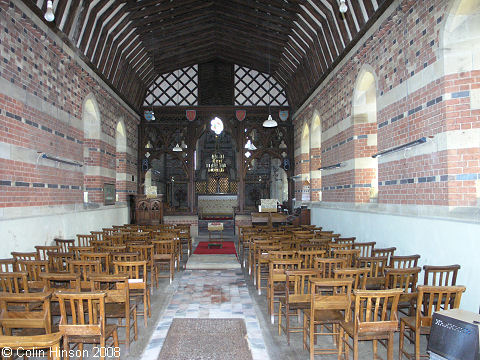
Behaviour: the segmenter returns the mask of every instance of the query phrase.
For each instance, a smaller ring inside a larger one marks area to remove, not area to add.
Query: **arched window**
[[[362,158],[362,161],[355,161],[355,184],[361,184],[362,186],[356,187],[356,201],[366,202],[370,201],[373,202],[377,201],[378,191],[378,160],[365,155],[365,152],[373,154],[377,152],[377,128],[376,124],[377,120],[376,87],[375,77],[372,69],[368,65],[364,65],[357,78],[354,94],[353,105],[353,124],[357,125],[356,130],[357,140],[359,143],[364,142],[365,151],[360,154],[355,154],[356,159]],[[376,126],[361,126],[361,124],[369,124],[374,122]],[[365,185],[370,185],[369,191],[367,193]]]
[[[83,105],[82,116],[84,127],[84,139],[101,139],[101,118],[99,108],[97,103],[93,95],[89,94],[86,98]]]
[[[310,177],[310,133],[309,126],[306,122],[302,130],[301,144],[301,177],[302,181],[300,182],[302,187],[301,190],[301,201],[310,201],[310,185],[309,181]]]
[[[321,168],[321,122],[319,114],[315,112],[311,122],[310,145],[310,197],[311,201],[321,201],[322,197],[321,190],[321,171],[317,169]]]
[[[127,189],[127,169],[126,165],[127,155],[127,144],[125,124],[121,119],[117,124],[115,137],[116,151],[115,159],[116,163],[116,181],[117,201],[126,201]]]
[[[480,48],[478,45],[480,42],[480,2],[473,0],[456,0],[450,10],[450,14],[446,21],[443,33],[443,45],[439,48],[443,51],[444,59],[445,75],[475,70],[480,68]]]

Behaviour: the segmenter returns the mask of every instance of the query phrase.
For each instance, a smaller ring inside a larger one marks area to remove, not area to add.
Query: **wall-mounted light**
[[[47,3],[47,8],[44,17],[46,21],[51,22],[53,21],[55,17],[53,11],[53,5],[51,0],[48,0]]]
[[[318,170],[327,170],[339,168],[342,166],[342,163],[338,163],[336,164],[327,166],[318,168]]]
[[[182,145],[180,145],[182,149],[186,149],[188,147],[184,140],[182,138],[181,144]]]
[[[340,0],[340,2],[339,9],[341,13],[346,13],[348,10],[348,8],[346,4],[346,0]]]
[[[248,139],[247,142],[244,147],[245,147],[245,149],[253,151],[257,149],[255,145],[252,143],[250,139]]]
[[[145,148],[146,149],[152,149],[153,147],[152,143],[149,141],[151,140],[149,140],[146,145]]]
[[[414,141],[395,147],[394,147],[372,155],[372,158],[376,158],[387,154],[409,148],[426,142],[427,138],[425,136]]]

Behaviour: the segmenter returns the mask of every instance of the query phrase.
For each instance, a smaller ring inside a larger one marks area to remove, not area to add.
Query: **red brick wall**
[[[301,131],[303,123],[310,120],[316,110],[320,115],[324,132],[353,114],[352,106],[356,80],[364,64],[372,67],[377,81],[377,103],[389,96],[391,91],[397,91],[396,100],[377,111],[377,123],[353,125],[329,138],[322,137],[321,156],[322,167],[344,162],[351,159],[368,158],[375,153],[425,137],[433,141],[447,131],[472,129],[480,127],[480,110],[473,110],[470,106],[470,91],[480,88],[480,71],[471,71],[445,76],[436,73],[430,82],[413,91],[405,89],[405,81],[417,75],[429,77],[432,68],[442,55],[440,40],[452,3],[447,1],[424,0],[420,1],[403,1],[384,22],[373,25],[374,33],[362,40],[357,50],[340,66],[336,68],[332,77],[318,93],[295,118],[296,132]],[[421,155],[405,152],[405,158],[401,160],[396,157],[384,157],[379,159],[378,172],[378,202],[390,204],[440,205],[457,206],[477,206],[475,180],[479,179],[480,143],[478,147],[452,150],[442,149]],[[334,172],[322,172],[323,201],[368,202],[370,189],[362,184],[370,184],[375,176],[373,169],[344,170],[338,169]],[[378,146],[367,145],[367,135],[378,133]],[[304,168],[300,167],[295,173],[304,173]],[[298,132],[294,139],[300,140]]]
[[[136,155],[121,156],[118,170],[116,163],[115,134],[118,119],[123,119],[126,128],[127,144],[136,154],[138,117],[129,112],[126,107],[108,92],[104,84],[99,82],[81,67],[72,56],[62,50],[62,46],[46,34],[15,6],[14,2],[0,0],[0,51],[1,55],[0,78],[11,86],[0,88],[0,143],[22,148],[29,160],[12,150],[7,158],[0,157],[0,207],[58,205],[83,203],[83,189],[89,190],[89,201],[103,203],[103,182],[115,183],[115,178],[100,176],[84,176],[85,166],[98,166],[107,170],[136,175]],[[100,111],[102,140],[84,139],[82,114],[84,99],[90,94],[94,97]],[[35,155],[38,151],[57,157],[84,164],[84,168],[65,164],[60,166],[54,161],[43,159],[35,161]],[[127,193],[136,193],[136,186],[130,175],[119,188],[119,201],[125,201]],[[15,94],[10,93],[12,88],[16,88]]]

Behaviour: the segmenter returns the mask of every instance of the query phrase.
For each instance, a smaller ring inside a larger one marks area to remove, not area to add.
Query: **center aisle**
[[[259,322],[256,315],[253,302],[251,298],[241,269],[237,269],[238,262],[235,256],[226,259],[224,255],[195,255],[196,262],[202,262],[201,257],[205,256],[206,262],[211,262],[214,256],[222,257],[223,268],[212,270],[185,270],[176,277],[173,284],[176,288],[171,300],[156,326],[142,356],[142,360],[157,360],[173,319],[178,318],[208,318],[212,319],[239,318],[245,321],[247,332],[247,339],[253,358],[258,360],[269,359]],[[219,351],[223,348],[228,352],[229,344],[225,343],[218,346]]]

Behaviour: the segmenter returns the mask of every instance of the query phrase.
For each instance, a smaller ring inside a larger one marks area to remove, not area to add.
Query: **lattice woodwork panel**
[[[235,105],[262,106],[266,106],[270,105],[277,106],[288,106],[288,103],[284,89],[282,87],[273,77],[266,73],[261,73],[255,70],[237,65],[235,65]]]
[[[147,91],[146,97],[144,102],[144,106],[193,106],[198,105],[198,65],[195,65],[183,68],[170,73],[160,75],[154,82]]]
[[[219,181],[219,187],[220,193],[228,193],[229,191],[229,185],[228,178],[220,178]]]
[[[217,194],[217,179],[213,178],[209,178],[209,182],[203,181],[196,182],[195,184],[196,194]],[[228,182],[228,178],[220,178],[220,192],[230,194],[236,194],[238,191],[238,183],[235,181]]]
[[[215,178],[211,177],[208,180],[207,192],[211,194],[213,194],[217,192],[217,180]]]
[[[205,182],[196,182],[196,193],[201,194],[206,194],[207,192],[207,183]]]
[[[234,194],[236,194],[238,191],[238,183],[236,182],[230,182],[229,185],[230,188],[228,189],[230,190],[229,193]]]

